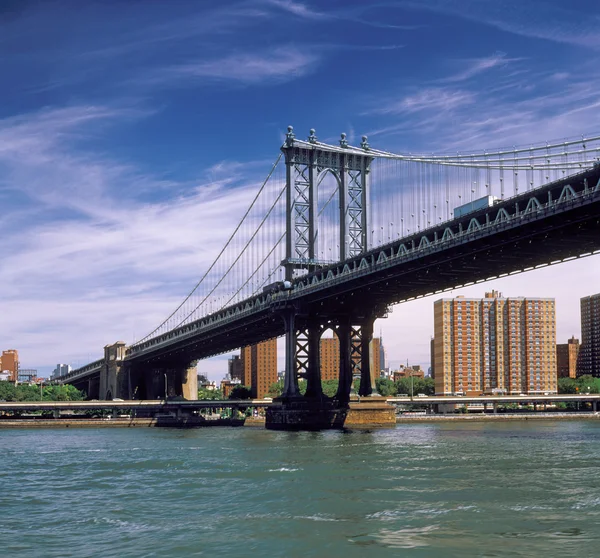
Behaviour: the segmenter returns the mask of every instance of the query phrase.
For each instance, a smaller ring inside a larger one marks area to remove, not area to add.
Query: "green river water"
[[[257,428],[210,428],[186,430],[152,428],[118,429],[0,430],[0,557],[185,557],[189,556],[298,557],[464,556],[591,557],[600,555],[600,424],[592,421],[525,421],[521,422],[407,424],[389,430],[310,433],[273,432]]]

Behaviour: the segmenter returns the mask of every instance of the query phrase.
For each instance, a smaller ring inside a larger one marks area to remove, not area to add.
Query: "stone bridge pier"
[[[385,309],[374,308],[367,311],[356,310],[349,314],[325,316],[303,312],[293,306],[282,310],[286,331],[286,363],[283,393],[266,412],[266,427],[271,429],[290,430],[316,430],[348,426],[375,425],[390,426],[395,423],[394,409],[378,396],[373,397],[375,375],[380,371],[371,371],[371,347],[374,319],[385,315]],[[338,391],[332,399],[322,393],[320,362],[320,338],[326,329],[332,330],[339,340],[339,364]],[[307,386],[304,396],[300,392],[298,382],[300,378],[306,380]],[[358,391],[352,396],[354,380],[359,380]]]
[[[188,400],[197,400],[198,396],[196,361],[190,361],[179,359],[167,359],[156,362],[133,362],[126,360],[126,344],[121,341],[105,347],[105,362],[100,373],[98,393],[100,399],[163,399],[167,397],[182,397]]]

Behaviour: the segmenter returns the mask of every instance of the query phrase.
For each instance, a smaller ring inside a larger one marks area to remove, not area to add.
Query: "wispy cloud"
[[[331,19],[332,16],[326,13],[315,10],[311,8],[306,4],[298,2],[294,2],[293,0],[266,0],[266,3],[287,12],[300,17],[310,19]]]
[[[474,94],[468,91],[456,90],[450,90],[442,88],[426,88],[396,99],[388,99],[380,102],[378,107],[369,111],[372,114],[383,114],[390,115],[413,114],[425,111],[450,111],[462,106],[468,105],[474,101]]]
[[[278,82],[291,80],[314,71],[319,61],[319,56],[307,50],[303,51],[290,47],[282,47],[272,51],[261,53],[236,53],[220,58],[189,63],[165,69],[159,74],[156,80],[167,84],[171,79],[186,79],[201,78],[237,82],[245,84],[255,84],[265,82]]]
[[[518,0],[429,0],[421,3],[410,0],[393,3],[397,7],[410,8],[416,10],[424,10],[447,14],[493,27],[503,31],[522,36],[592,48],[600,48],[600,35],[598,27],[600,12],[590,13],[589,7],[584,10],[578,10],[572,2],[567,6],[563,3],[544,2],[532,0],[525,2]]]
[[[455,82],[466,81],[480,74],[492,69],[505,66],[511,63],[521,60],[521,58],[507,58],[505,53],[498,52],[493,55],[488,57],[471,59],[458,62],[465,66],[462,70],[448,77],[440,79],[440,82],[451,83]]]
[[[140,337],[159,323],[181,300],[209,265],[257,191],[258,183],[252,179],[252,168],[262,177],[265,167],[223,163],[203,172],[195,182],[171,182],[169,201],[144,201],[139,192],[163,187],[162,180],[137,170],[134,165],[94,154],[78,147],[82,138],[117,119],[123,124],[124,109],[84,106],[39,113],[0,121],[0,168],[5,169],[0,186],[0,194],[9,190],[13,204],[21,191],[26,193],[19,222],[14,221],[20,212],[5,204],[0,225],[4,240],[0,249],[0,282],[3,286],[0,300],[3,316],[11,316],[11,320],[0,320],[0,336],[9,346],[17,346],[28,363],[82,361],[98,356],[102,346],[117,339]]]
[[[419,26],[395,24],[395,23],[377,21],[364,16],[367,11],[373,8],[379,7],[378,4],[359,6],[360,7],[345,6],[341,9],[338,9],[327,12],[316,10],[305,3],[297,2],[293,0],[263,0],[266,4],[303,19],[328,21],[335,20],[349,22],[360,25],[384,29],[405,30],[416,30]]]
[[[600,74],[590,63],[573,66],[568,80],[551,72],[536,71],[511,72],[495,78],[492,86],[489,81],[467,90],[460,86],[460,80],[449,82],[447,86],[426,87],[416,92],[411,88],[402,88],[396,98],[385,97],[371,101],[372,108],[365,114],[372,115],[379,114],[387,116],[382,126],[376,127],[367,133],[371,136],[397,136],[411,140],[409,150],[442,151],[480,147],[490,148],[511,145],[524,145],[558,138],[598,132],[600,127],[596,113],[599,102],[597,92],[600,82]],[[389,116],[402,117],[397,121]]]

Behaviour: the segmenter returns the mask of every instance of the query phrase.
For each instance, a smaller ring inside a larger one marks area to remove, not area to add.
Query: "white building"
[[[72,369],[70,365],[66,364],[57,364],[55,369],[54,370],[51,375],[51,379],[55,379],[61,376],[67,375]]]

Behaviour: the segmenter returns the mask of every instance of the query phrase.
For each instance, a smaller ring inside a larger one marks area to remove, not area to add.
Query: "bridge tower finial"
[[[339,141],[340,146],[344,148],[347,148],[348,146],[348,142],[346,138],[346,133],[341,133],[341,137]]]
[[[308,142],[313,143],[313,144],[318,142],[314,127],[313,129],[312,127],[310,130],[310,132],[308,138]]]
[[[293,126],[289,125],[287,129],[286,137],[286,141],[285,142],[287,147],[289,147],[293,146],[295,136],[293,132]]]

